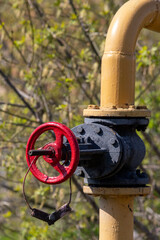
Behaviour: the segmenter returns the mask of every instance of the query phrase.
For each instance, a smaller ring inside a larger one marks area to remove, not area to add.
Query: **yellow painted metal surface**
[[[139,116],[144,117],[149,115],[145,109],[145,111],[140,109],[139,110],[135,109],[129,110],[130,106],[134,106],[135,94],[135,47],[137,39],[141,29],[146,28],[151,29],[149,30],[160,32],[160,0],[130,0],[123,5],[116,14],[113,19],[111,23],[107,34],[104,54],[102,58],[101,81],[101,102],[99,110],[94,111],[94,115],[92,109],[84,109],[84,116],[110,116],[114,116],[139,117]],[[118,114],[121,110],[122,114]],[[126,110],[124,113],[122,109]]]
[[[130,108],[109,108],[91,109],[84,109],[83,114],[84,117],[90,116],[97,117],[108,117],[106,116],[113,117],[145,117],[149,117],[151,116],[151,112],[147,109],[148,108],[142,109],[137,108],[139,109],[128,107]]]
[[[130,0],[121,7],[114,17],[110,25],[107,35],[104,54],[102,60],[101,88],[101,107],[106,108],[114,106],[124,108],[128,108],[129,105],[134,105],[135,91],[135,47],[138,36],[142,28],[148,28],[152,30],[160,32],[160,1],[152,0]]]
[[[100,219],[99,240],[133,240],[133,208],[134,196],[124,196],[112,197],[108,196],[104,197],[100,197],[99,203],[100,207],[99,218]]]
[[[145,196],[151,193],[151,188],[147,186],[145,187],[138,187],[134,188],[130,187],[129,188],[125,187],[126,188],[115,187],[113,188],[97,187],[83,186],[83,192],[89,195],[100,196],[133,196]]]
[[[96,196],[100,196],[99,205],[99,240],[133,240],[133,224],[134,220],[133,215],[133,208],[134,198],[137,196],[145,196],[149,194],[152,188],[148,187],[126,188],[116,188],[94,187],[84,186],[83,189],[84,192],[90,195]]]

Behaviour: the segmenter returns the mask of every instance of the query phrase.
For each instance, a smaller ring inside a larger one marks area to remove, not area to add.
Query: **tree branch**
[[[158,148],[155,144],[153,140],[150,136],[150,135],[145,132],[142,132],[142,134],[147,142],[148,142],[151,147],[159,158],[160,158],[160,152]]]
[[[93,199],[88,195],[84,193],[82,188],[80,184],[78,182],[74,176],[72,176],[72,178],[73,182],[82,195],[91,205],[97,214],[99,213],[99,208],[94,200],[95,199]]]
[[[155,80],[156,82],[157,77],[159,76],[160,72],[158,72],[153,78],[152,80],[151,78],[151,80],[147,85],[145,88],[146,89],[143,89],[135,99],[135,101],[139,99],[150,87],[153,83]]]
[[[3,112],[9,115],[22,119],[26,120],[33,123],[37,123],[38,125],[39,121],[36,121],[32,120],[29,118],[15,114],[16,113],[12,113],[8,111],[1,109],[0,108],[0,112]]]
[[[0,17],[0,23],[6,35],[10,41],[11,41],[15,48],[18,52],[22,59],[23,59],[24,63],[28,65],[28,63],[24,56],[19,48],[15,43],[15,41],[12,36],[11,37],[3,22]]]
[[[101,58],[97,49],[94,42],[91,39],[89,33],[89,27],[83,22],[82,18],[80,18],[75,6],[72,0],[69,0],[70,6],[71,6],[74,13],[75,14],[80,25],[84,34],[88,41],[91,47],[91,48],[95,55],[98,61],[99,67],[101,64]]]
[[[33,62],[34,58],[34,41],[35,43],[34,39],[35,41],[34,36],[34,31],[32,19],[30,11],[30,6],[28,0],[25,0],[25,2],[28,14],[30,23],[31,30],[32,36],[32,57],[29,63],[29,66],[31,66]]]
[[[145,234],[146,238],[146,240],[158,240],[159,238],[159,237],[151,233],[145,225],[143,225],[140,221],[139,222],[135,216],[134,219],[134,223],[135,225],[138,229],[139,230]]]
[[[10,87],[17,95],[20,99],[26,106],[37,119],[37,113],[36,115],[36,113],[32,107],[30,105],[24,98],[20,93],[17,88],[13,85],[8,76],[0,69],[0,74],[3,78],[5,81]],[[39,119],[38,118],[39,122],[41,122],[41,119]]]
[[[26,107],[25,105],[15,104],[3,102],[0,102],[0,105],[5,105],[13,107],[23,108],[27,108]]]

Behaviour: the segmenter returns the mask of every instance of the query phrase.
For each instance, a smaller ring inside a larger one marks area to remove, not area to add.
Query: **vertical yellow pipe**
[[[99,236],[99,240],[133,240],[133,210],[134,196],[101,196],[99,201],[100,209],[99,213],[100,223]]]
[[[110,187],[111,188],[103,187],[96,187],[84,186],[83,189],[84,193],[95,196],[100,196],[99,205],[99,240],[133,240],[133,225],[134,227],[133,206],[135,197],[140,196],[147,196],[150,192],[150,187],[134,187],[127,188],[120,187],[122,188]]]
[[[110,25],[107,35],[105,47],[105,51],[102,59],[101,88],[101,109],[106,108],[112,108],[113,106],[119,108],[127,108],[131,105],[134,105],[135,89],[135,47],[138,36],[141,29],[145,27],[151,30],[155,31],[160,32],[160,0],[130,0],[121,7],[114,17]]]

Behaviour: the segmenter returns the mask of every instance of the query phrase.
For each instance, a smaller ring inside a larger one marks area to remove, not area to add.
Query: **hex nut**
[[[88,109],[99,109],[99,106],[95,105],[88,105]]]
[[[101,129],[99,126],[98,126],[96,126],[94,130],[96,134],[97,132],[97,134],[100,133]]]

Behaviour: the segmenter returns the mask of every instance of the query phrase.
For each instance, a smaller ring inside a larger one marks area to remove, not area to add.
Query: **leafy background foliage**
[[[22,196],[22,183],[27,167],[25,156],[25,149],[28,138],[31,133],[39,124],[49,121],[62,122],[71,128],[83,122],[82,111],[89,104],[99,104],[101,58],[104,50],[105,38],[109,24],[115,12],[126,1],[96,0],[62,0],[33,0],[6,0],[1,0],[0,5],[0,144],[0,240],[14,240],[75,239],[98,239],[98,201],[82,193],[83,180],[73,177],[73,196],[72,205],[74,212],[57,223],[53,226],[49,227],[44,223],[30,217],[29,213]],[[152,110],[152,117],[147,131],[141,135],[146,145],[147,153],[141,169],[149,173],[152,190],[151,195],[145,198],[138,198],[135,203],[135,228],[134,235],[135,239],[159,239],[160,231],[160,205],[159,201],[160,189],[159,159],[160,153],[158,147],[160,140],[159,135],[160,117],[159,104],[160,100],[159,87],[160,79],[159,75],[160,49],[159,34],[143,30],[138,40],[136,49],[137,59],[136,104],[145,105]],[[59,186],[47,186],[37,181],[33,176],[29,175],[26,184],[26,193],[33,206],[42,208],[49,212],[59,207],[69,199],[69,186],[68,181]]]

